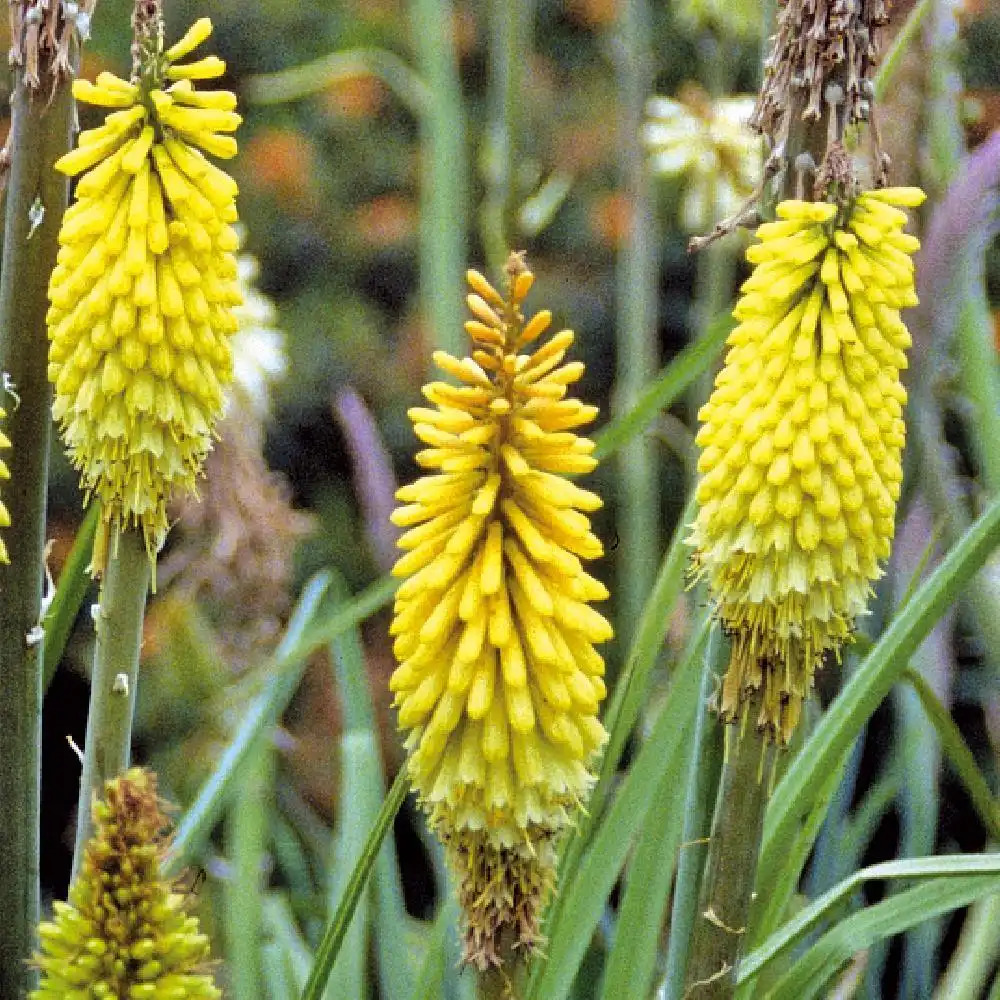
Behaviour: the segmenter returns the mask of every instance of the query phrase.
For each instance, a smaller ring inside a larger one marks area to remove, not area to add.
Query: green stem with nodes
[[[51,168],[54,161],[69,148],[73,113],[68,77],[51,74],[51,59],[47,56],[38,59],[43,88],[32,88],[19,68],[11,102],[10,161],[0,290],[0,365],[11,386],[1,399],[7,414],[2,428],[13,444],[3,455],[12,477],[3,484],[3,496],[12,524],[4,533],[11,562],[0,567],[0,877],[0,911],[5,917],[0,939],[0,997],[21,997],[35,985],[36,973],[27,965],[39,916],[39,837],[42,634],[40,627],[44,587],[45,508],[52,395],[47,381],[47,283],[57,254],[57,236],[67,199],[68,182]]]
[[[752,897],[765,809],[773,778],[776,750],[768,735],[756,725],[760,699],[755,695],[746,702],[739,722],[727,728],[724,760],[686,978],[685,1000],[724,1000],[733,996],[736,966],[747,931],[746,923]]]
[[[124,532],[112,541],[98,606],[95,611],[96,644],[80,792],[73,869],[74,879],[82,862],[83,848],[92,833],[91,799],[106,781],[129,767],[131,739],[145,604],[151,576],[151,565],[141,532],[134,529]]]

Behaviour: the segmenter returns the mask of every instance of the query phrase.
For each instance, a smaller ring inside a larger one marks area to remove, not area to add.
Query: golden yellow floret
[[[168,528],[166,504],[174,490],[192,491],[223,407],[223,391],[233,375],[229,337],[238,327],[232,309],[242,301],[237,278],[236,183],[203,154],[230,158],[237,150],[232,134],[241,121],[229,91],[196,91],[191,80],[220,76],[226,66],[216,58],[182,66],[173,64],[209,36],[212,24],[205,17],[131,83],[104,71],[93,83],[79,79],[72,87],[77,100],[112,109],[101,126],[80,134],[77,148],[57,160],[56,169],[77,176],[75,203],[66,212],[59,235],[60,249],[49,287],[49,377],[55,388],[54,414],[85,491],[101,500],[104,526],[95,545],[94,570],[102,569],[109,533],[136,526],[142,529],[152,559],[161,546]]]
[[[746,259],[755,265],[734,311],[738,324],[728,339],[729,351],[708,403],[700,410],[698,512],[691,535],[696,574],[707,579],[722,625],[733,637],[732,661],[722,692],[722,716],[735,719],[747,692],[762,689],[763,705],[759,722],[781,741],[789,738],[824,651],[837,651],[851,637],[854,617],[865,612],[874,581],[889,554],[900,487],[906,393],[899,378],[911,340],[899,310],[916,304],[911,256],[919,242],[904,231],[908,216],[898,206],[918,206],[924,195],[916,188],[888,188],[861,193],[846,211],[828,203],[787,201],[777,206],[777,221],[760,226]]]
[[[40,986],[29,994],[29,1000],[66,1000],[72,998],[118,997],[133,1000],[218,1000],[222,995],[204,969],[211,948],[195,917],[186,915],[187,894],[173,889],[160,872],[167,823],[157,798],[155,775],[135,767],[105,784],[100,800],[95,796],[93,807],[95,835],[86,843],[83,864],[71,887],[68,902],[55,902],[53,919],[39,924],[39,950],[32,960],[41,973]]]
[[[420,800],[470,884],[466,896],[483,895],[482,872],[502,867],[500,852],[510,859],[565,828],[594,781],[589,765],[607,737],[596,713],[605,694],[603,659],[594,647],[612,637],[612,627],[590,604],[608,597],[604,586],[584,570],[583,563],[604,553],[586,515],[602,506],[600,498],[565,477],[594,469],[593,443],[574,432],[594,420],[596,408],[567,397],[568,387],[582,376],[583,364],[563,361],[574,335],[566,329],[537,345],[552,319],[546,310],[527,320],[520,309],[534,278],[518,255],[511,255],[508,295],[501,295],[478,272],[468,271],[471,355],[462,360],[438,351],[433,360],[458,383],[432,382],[423,389],[430,406],[409,410],[415,433],[426,446],[415,458],[430,473],[400,490],[392,521],[404,530],[394,574],[405,579],[398,590],[391,629],[399,665],[391,680],[401,728],[408,730],[409,773]],[[469,948],[471,961],[483,956],[482,942]],[[535,928],[525,927],[522,937],[529,944]]]
[[[10,516],[8,510],[0,497],[0,528],[6,528],[10,526]],[[4,539],[0,535],[0,563],[9,564],[9,554]],[[10,472],[5,462],[0,457],[0,481],[7,481],[10,477]],[[0,430],[0,451],[10,448],[11,442],[4,432]],[[0,421],[6,417],[6,412],[0,407]]]

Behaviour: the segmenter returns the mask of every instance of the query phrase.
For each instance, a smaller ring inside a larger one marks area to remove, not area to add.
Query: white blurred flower
[[[270,386],[284,377],[287,369],[287,359],[285,351],[285,334],[274,326],[276,314],[273,302],[253,285],[259,269],[256,259],[248,255],[239,255],[238,260],[238,278],[243,296],[243,304],[234,310],[239,322],[239,329],[232,339],[234,371],[234,392],[240,392],[258,420],[264,422],[270,414]]]
[[[698,232],[709,228],[717,221],[734,213],[753,192],[761,173],[761,141],[746,125],[755,104],[752,95],[712,99],[700,88],[689,86],[677,98],[653,97],[647,103],[647,121],[642,130],[643,143],[649,151],[653,174],[683,178],[686,187],[681,206],[681,222],[688,232]]]

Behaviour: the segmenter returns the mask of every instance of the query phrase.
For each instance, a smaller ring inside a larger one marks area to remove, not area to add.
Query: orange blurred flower
[[[414,235],[417,219],[417,212],[412,200],[399,194],[391,193],[377,197],[356,209],[353,219],[355,230],[364,242],[374,246],[381,246],[397,244],[410,239]]]
[[[377,114],[382,107],[385,97],[385,86],[374,76],[366,74],[348,77],[334,82],[326,90],[323,96],[323,104],[326,111],[333,116],[356,119],[369,117]]]
[[[279,128],[264,128],[255,134],[245,145],[243,153],[243,172],[246,182],[260,189],[269,191],[278,198],[289,199],[293,202],[307,200],[312,193],[312,181],[315,157],[309,140],[297,131]]]
[[[623,245],[628,238],[631,226],[631,208],[627,197],[621,191],[614,191],[597,198],[592,205],[589,216],[590,229],[605,244],[615,250]]]
[[[575,125],[563,128],[555,134],[550,162],[558,164],[561,169],[568,173],[577,174],[589,172],[614,160],[611,152],[617,148],[618,135],[616,130],[608,120],[602,120],[583,125]]]
[[[614,22],[618,16],[619,6],[618,0],[571,0],[568,4],[568,13],[572,19],[589,27],[598,28],[606,27]]]

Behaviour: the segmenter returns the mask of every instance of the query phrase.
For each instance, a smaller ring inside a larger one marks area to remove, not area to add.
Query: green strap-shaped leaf
[[[869,880],[935,880],[928,893],[932,898],[935,892],[945,896],[955,884],[965,887],[955,898],[960,900],[934,912],[940,913],[965,903],[990,890],[1000,891],[1000,854],[936,856],[883,863],[862,869],[824,894],[788,921],[760,947],[741,961],[736,981],[744,983],[765,972],[774,964],[789,956],[820,923],[831,918]],[[857,919],[878,909],[870,907],[840,922],[821,941],[829,936],[834,943],[824,946],[841,955],[845,945],[850,945],[854,951],[866,944],[853,945],[863,937],[867,943],[907,927],[933,915],[926,907],[911,917],[906,906],[900,905],[868,920]],[[886,903],[900,899],[913,889],[890,896]],[[974,890],[970,896],[962,894],[970,887]],[[849,925],[849,929],[841,932],[837,929]],[[839,967],[830,968],[830,976]],[[897,923],[908,918],[910,923]]]
[[[757,880],[759,890],[766,891],[796,838],[796,830],[810,812],[817,795],[824,785],[823,776],[839,769],[859,731],[906,668],[910,657],[941,615],[1000,542],[1000,499],[995,500],[954,546],[885,631],[863,663],[831,705],[775,790],[765,821],[761,859]]]

